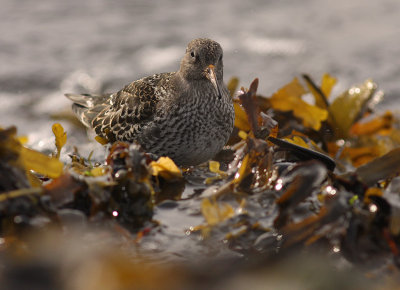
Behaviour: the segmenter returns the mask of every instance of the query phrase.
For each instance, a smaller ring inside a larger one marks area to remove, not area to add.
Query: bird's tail
[[[82,123],[86,126],[90,128],[92,127],[92,122],[94,118],[109,105],[108,100],[109,102],[110,95],[101,95],[79,94],[64,94],[67,98],[73,101],[72,109],[75,114]]]

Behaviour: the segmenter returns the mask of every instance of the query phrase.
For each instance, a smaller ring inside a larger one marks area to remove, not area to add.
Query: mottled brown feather
[[[153,119],[156,111],[157,104],[164,96],[159,92],[161,87],[168,83],[171,77],[175,73],[164,73],[151,76],[132,82],[116,93],[111,95],[108,101],[109,105],[102,110],[92,121],[92,126],[98,136],[107,137],[104,129],[109,129],[111,134],[118,140],[128,141],[132,141],[143,126]],[[123,124],[126,126],[121,126]]]

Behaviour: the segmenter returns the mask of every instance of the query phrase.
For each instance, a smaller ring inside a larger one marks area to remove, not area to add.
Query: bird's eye
[[[220,54],[219,61],[222,61],[223,56],[221,55]]]
[[[192,58],[196,59],[196,55],[194,51],[190,51],[192,52],[190,54]]]

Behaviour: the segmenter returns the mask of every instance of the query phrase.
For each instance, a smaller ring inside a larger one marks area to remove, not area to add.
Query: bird
[[[180,64],[179,70],[175,72],[159,73],[134,81],[115,93],[101,95],[79,94],[64,94],[73,102],[72,109],[80,121],[87,127],[93,129],[98,136],[114,141],[136,142],[140,144],[145,151],[158,157],[165,156],[169,157],[177,164],[181,166],[191,166],[203,163],[213,158],[226,144],[233,130],[235,114],[232,99],[223,80],[223,51],[221,45],[216,41],[206,38],[198,38],[189,42]]]

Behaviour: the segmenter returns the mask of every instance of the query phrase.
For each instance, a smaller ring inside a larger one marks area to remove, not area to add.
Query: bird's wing
[[[163,98],[163,91],[172,74],[157,74],[131,83],[118,92],[112,95],[110,101],[110,105],[103,109],[92,121],[92,126],[98,135],[109,138],[113,137],[117,140],[130,141],[134,140],[146,124],[153,119],[156,112],[157,103]]]
[[[95,117],[102,111],[106,108],[109,103],[110,98],[111,94],[102,95],[80,94],[64,94],[67,98],[73,101],[72,109],[78,118],[84,125],[88,127],[92,127],[92,122]]]
[[[82,94],[70,94],[68,93],[64,95],[75,103],[76,104],[86,108],[90,109],[98,105],[105,104],[109,98],[111,94],[102,95]]]

